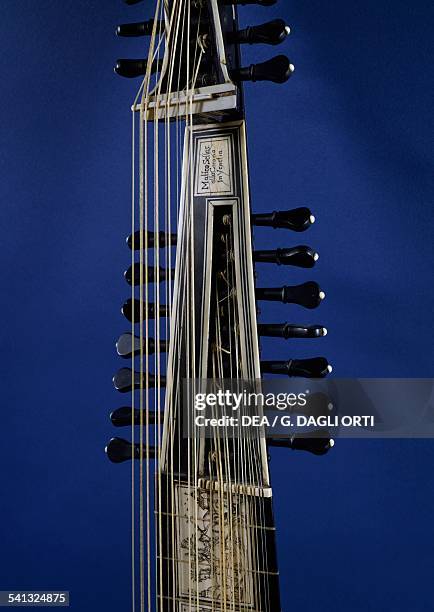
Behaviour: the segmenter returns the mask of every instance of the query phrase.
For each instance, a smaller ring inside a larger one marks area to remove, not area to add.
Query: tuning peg
[[[130,298],[126,301],[122,307],[121,311],[128,321],[133,322],[133,313],[134,315],[134,321],[138,323],[141,318],[146,319],[146,312],[143,304],[141,308],[141,304],[139,300]],[[156,316],[156,308],[154,303],[147,303],[147,313],[148,319],[154,319]],[[165,305],[159,305],[159,317],[165,317],[169,316],[169,308]]]
[[[128,78],[134,78],[146,75],[148,59],[117,59],[114,70],[120,76]],[[161,70],[162,64],[162,60],[153,62],[151,69],[151,75]]]
[[[256,226],[268,227],[284,229],[288,229],[297,232],[302,232],[306,230],[315,222],[315,218],[309,208],[301,207],[292,210],[284,211],[275,211],[271,213],[261,214],[256,214],[252,215],[252,223]]]
[[[139,3],[143,1],[144,0],[124,0],[125,4],[130,5],[134,5]]]
[[[134,459],[141,459],[140,444],[132,444],[128,441],[120,438],[115,437],[110,440],[105,449],[105,451],[109,460],[114,463],[120,463]]]
[[[134,266],[131,266],[125,271],[124,276],[129,285],[133,285],[133,275],[134,277],[134,286],[140,285],[141,277],[140,264],[135,262]],[[154,266],[147,266],[147,274],[145,266],[143,269],[143,282],[151,283],[156,282],[157,278],[156,270]],[[169,279],[173,280],[175,276],[175,270],[171,269],[168,271],[160,266],[159,268],[158,282],[163,282]]]
[[[325,294],[316,282],[310,281],[297,286],[286,286],[278,288],[256,288],[256,296],[257,300],[272,301],[295,304],[311,309],[318,307],[325,298]]]
[[[323,378],[332,372],[332,367],[325,358],[321,357],[301,360],[277,361],[265,361],[261,362],[261,368],[263,373],[288,375],[290,377],[319,378]]]
[[[286,249],[268,250],[254,251],[253,256],[255,262],[260,263],[273,263],[279,265],[290,265],[303,268],[310,268],[314,267],[319,258],[319,254],[309,247],[307,246],[298,246],[292,248]]]
[[[290,27],[281,19],[276,19],[260,25],[247,27],[246,29],[240,30],[229,34],[228,39],[230,43],[239,44],[262,44],[277,45],[284,41],[290,33]]]
[[[154,411],[148,411],[148,415],[144,410],[134,409],[134,410],[130,407],[122,407],[110,413],[110,420],[115,427],[124,427],[126,426],[147,424],[154,425],[162,421],[162,414]]]
[[[231,75],[235,82],[248,81],[256,82],[257,81],[269,81],[280,84],[285,83],[292,75],[294,71],[294,66],[286,56],[282,55],[279,55],[265,62],[258,64],[253,64],[248,67],[244,67],[232,70]]]
[[[308,431],[308,438],[306,433],[302,434],[297,434],[285,439],[273,438],[268,440],[268,445],[274,447],[287,448],[293,450],[299,450],[306,451],[319,456],[327,453],[334,445],[334,440],[330,438],[330,433],[326,430]]]
[[[105,449],[105,451],[109,460],[114,463],[121,463],[132,459],[137,460],[151,458],[155,458],[155,447],[148,447],[147,451],[146,448],[137,443],[133,445],[129,441],[116,437],[110,440]]]
[[[151,20],[146,21],[124,24],[117,26],[116,31],[116,35],[120,37],[139,37],[148,35],[152,35],[154,24],[154,19],[149,19]],[[164,28],[164,23],[162,22],[157,23],[157,28]]]
[[[134,250],[140,250],[141,246],[141,243],[148,248],[154,248],[156,247],[163,248],[167,246],[176,246],[177,242],[177,234],[173,233],[169,234],[161,231],[157,233],[151,232],[147,232],[147,242],[146,239],[145,232],[136,231],[135,233],[128,236],[127,243],[130,249],[133,249],[133,241],[134,243]],[[142,235],[142,241],[140,240]]]
[[[272,337],[277,337],[286,339],[305,338],[319,338],[327,335],[327,329],[321,326],[314,325],[310,326],[297,325],[293,325],[286,323],[281,324],[258,324],[258,332],[259,336]]]
[[[141,344],[140,337],[134,336],[130,333],[123,333],[118,340],[116,344],[117,353],[121,357],[127,359],[132,357],[134,352],[135,355],[139,355],[141,351]],[[155,354],[156,344],[154,338],[148,336],[147,339],[143,337],[143,351],[149,354]],[[159,340],[159,352],[168,352],[168,340]]]
[[[142,373],[142,377],[139,372],[136,372],[129,368],[122,368],[113,376],[113,383],[116,390],[122,393],[130,392],[134,389],[140,389],[142,385],[146,389],[146,382],[148,387],[155,387],[158,379],[152,374]],[[166,376],[160,376],[159,378],[160,386],[164,387],[166,383]]]

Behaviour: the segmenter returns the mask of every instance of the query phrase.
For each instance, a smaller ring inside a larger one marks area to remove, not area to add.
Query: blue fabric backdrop
[[[121,403],[112,388],[111,375],[118,366],[113,340],[126,328],[118,308],[129,292],[121,275],[130,257],[123,240],[130,227],[130,105],[135,85],[112,74],[115,57],[141,55],[141,41],[116,40],[112,31],[117,23],[151,16],[151,3],[129,8],[117,0],[96,3],[83,0],[19,0],[4,7],[1,19],[1,164],[2,394],[0,460],[0,589],[70,589],[73,610],[116,612],[129,609],[129,468],[108,464],[102,449],[113,432],[107,414]],[[239,12],[245,24],[284,16],[294,29],[285,49],[296,64],[296,74],[286,87],[260,84],[246,86],[253,207],[256,212],[310,204],[319,220],[304,239],[318,249],[322,257],[314,273],[278,268],[259,271],[259,280],[281,284],[317,278],[327,292],[327,300],[315,314],[264,304],[262,319],[325,323],[331,332],[322,342],[263,342],[264,357],[327,355],[339,376],[433,376],[434,218],[432,211],[433,57],[434,4],[429,0],[284,1],[272,8],[246,7]],[[421,612],[434,608],[432,576],[434,535],[434,444],[430,441],[344,442],[323,458],[272,451],[271,469],[275,488],[283,610],[342,612],[387,610]],[[271,230],[255,231],[256,246],[292,245],[299,237]],[[268,58],[273,50],[255,47],[244,50],[245,61]]]

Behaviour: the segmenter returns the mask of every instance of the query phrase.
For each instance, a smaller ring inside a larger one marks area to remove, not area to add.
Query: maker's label
[[[178,553],[178,596],[183,600],[193,599],[194,610],[220,612],[227,609],[231,611],[254,605],[253,564],[253,550],[259,549],[255,531],[248,526],[248,519],[253,520],[249,501],[245,496],[194,489],[180,485],[176,489],[178,514],[177,527]]]
[[[211,137],[199,138],[196,141],[196,157],[195,196],[211,196],[222,195],[229,196],[234,195],[232,148],[232,137],[228,135],[226,136],[220,135]]]

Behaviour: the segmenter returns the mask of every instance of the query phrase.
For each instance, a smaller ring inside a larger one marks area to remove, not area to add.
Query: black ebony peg
[[[153,30],[154,22],[153,18],[151,20],[139,22],[124,24],[117,26],[116,31],[116,35],[122,37],[138,37],[142,36],[151,35]],[[159,27],[163,27],[162,22],[156,26]]]
[[[275,211],[271,213],[261,214],[256,214],[252,215],[252,221],[253,225],[258,226],[287,229],[298,232],[302,232],[306,230],[315,222],[315,218],[309,208],[304,207],[300,207],[295,209],[286,211]]]
[[[320,288],[316,282],[310,281],[303,284],[295,286],[286,286],[278,288],[256,288],[256,296],[257,300],[274,301],[299,305],[309,309],[313,309],[319,306],[325,297],[325,293]]]
[[[258,324],[258,332],[260,336],[271,337],[277,337],[286,339],[305,338],[319,338],[327,335],[327,329],[321,326],[315,325],[309,326],[288,324],[287,322],[282,324]]]
[[[128,5],[134,5],[139,3],[143,1],[144,0],[124,0],[124,2]]]
[[[130,358],[134,355],[132,354],[139,355],[140,351],[141,344],[140,337],[134,336],[130,333],[125,333],[117,340],[116,347],[118,355],[126,359]],[[143,339],[143,350],[145,353],[147,348],[148,354],[154,354],[156,349],[156,342],[153,337],[144,338]],[[168,340],[159,340],[159,352],[168,352]]]
[[[314,267],[319,258],[319,254],[311,248],[303,245],[286,249],[266,250],[254,251],[253,256],[254,261],[260,263],[273,263],[279,265],[290,265],[303,268],[310,268]]]
[[[148,423],[151,425],[161,422],[161,414],[150,410],[147,415],[144,410],[134,409],[134,410],[130,407],[122,407],[115,410],[110,414],[110,420],[115,427],[125,427],[133,425],[139,425]]]
[[[133,240],[134,242],[134,250],[140,250],[141,246],[141,234],[143,245],[149,248],[154,248],[158,245],[159,248],[163,248],[167,246],[176,246],[177,242],[177,234],[173,233],[169,234],[162,231],[157,233],[151,232],[147,232],[147,242],[145,238],[145,232],[136,231],[133,235],[128,236],[127,243],[131,250],[133,247]]]
[[[244,67],[232,70],[231,74],[232,78],[235,82],[248,81],[256,82],[257,81],[268,81],[280,84],[285,83],[292,75],[294,71],[294,66],[286,56],[282,55],[279,55],[265,62],[258,64],[253,64],[248,67]]]
[[[140,459],[141,455],[139,444],[132,444],[128,441],[120,438],[115,437],[110,440],[105,449],[105,451],[109,460],[114,463],[120,463],[134,459]]]
[[[297,450],[306,451],[318,456],[326,454],[334,445],[334,440],[330,438],[329,431],[325,430],[310,431],[307,438],[307,433],[294,435],[286,439],[273,438],[268,440],[268,445],[274,447],[287,448],[293,450]]]
[[[133,275],[134,277],[134,286],[140,285],[141,276],[140,271],[140,265],[141,264],[137,263],[131,266],[125,271],[124,276],[128,284],[131,285],[133,284]],[[153,266],[148,266],[146,275],[146,267],[143,268],[143,282],[154,283],[157,279],[156,268]],[[159,273],[158,278],[159,282],[163,282],[169,279],[173,280],[175,275],[175,269],[170,269],[169,271],[159,266]]]
[[[281,19],[277,19],[257,26],[251,26],[228,35],[229,42],[237,44],[262,44],[277,45],[284,41],[290,32],[289,26]]]
[[[148,447],[147,451],[145,447],[141,448],[141,445],[137,443],[133,445],[129,441],[115,437],[110,440],[105,449],[105,451],[109,460],[114,463],[121,463],[130,460],[137,460],[151,458],[155,458],[155,447]]]
[[[122,307],[121,311],[128,321],[132,322],[134,313],[134,318],[135,322],[139,322],[141,317],[146,318],[146,311],[143,304],[141,308],[141,304],[140,301],[136,299],[132,300],[131,298],[126,301]],[[156,307],[154,303],[147,303],[147,311],[148,319],[154,319],[156,316]],[[167,317],[169,314],[169,308],[165,305],[159,305],[159,317]]]
[[[141,379],[143,382],[143,387],[145,388],[147,382],[149,387],[155,387],[157,382],[156,377],[152,374],[148,374],[142,373],[141,377],[140,372],[136,372],[129,368],[122,368],[113,376],[113,383],[116,390],[122,393],[130,392],[134,389],[141,389]],[[160,376],[160,385],[164,387],[166,383],[166,376]]]
[[[146,75],[148,59],[117,59],[114,70],[120,76],[128,78],[134,78]],[[151,70],[151,74],[153,74],[161,69],[162,61],[157,61],[152,64]]]
[[[288,375],[290,377],[319,378],[323,378],[332,372],[332,368],[326,359],[322,357],[300,360],[278,361],[265,361],[261,362],[261,368],[263,373]]]

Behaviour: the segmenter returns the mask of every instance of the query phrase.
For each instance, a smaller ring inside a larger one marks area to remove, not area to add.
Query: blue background
[[[151,6],[127,7],[117,2],[18,0],[2,10],[0,72],[2,80],[1,123],[2,413],[0,527],[0,589],[70,589],[73,610],[129,610],[129,467],[108,464],[102,449],[113,432],[107,414],[121,403],[112,389],[111,376],[118,365],[113,342],[126,327],[118,308],[129,292],[121,275],[130,257],[123,241],[130,224],[130,105],[136,85],[114,77],[112,67],[115,57],[141,55],[141,41],[116,40],[112,30],[117,23],[151,16]],[[322,341],[263,343],[264,358],[326,354],[339,376],[433,376],[434,254],[432,200],[432,75],[434,6],[430,0],[284,1],[272,8],[245,7],[240,10],[244,24],[284,16],[294,29],[285,49],[296,64],[296,73],[288,85],[259,84],[246,86],[253,208],[256,212],[310,204],[318,222],[303,239],[319,250],[322,259],[314,272],[257,267],[260,285],[318,279],[328,294],[325,303],[314,314],[290,307],[263,305],[261,320],[325,323],[331,333]],[[326,458],[274,451],[271,462],[278,529],[283,609],[331,612],[401,610],[419,612],[434,608],[432,575],[434,536],[434,444],[430,441],[340,442]],[[256,246],[295,244],[300,238],[278,230],[255,231]],[[274,50],[249,47],[244,60],[268,58]]]

